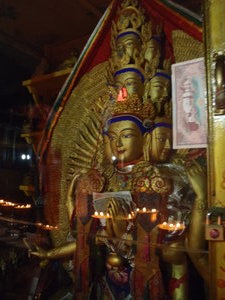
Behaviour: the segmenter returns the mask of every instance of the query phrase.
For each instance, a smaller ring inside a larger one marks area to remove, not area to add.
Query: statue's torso
[[[106,183],[105,190],[110,191],[131,191],[131,193],[137,193],[144,192],[150,194],[157,193],[162,195],[171,193],[172,189],[172,182],[170,179],[163,177],[161,173],[158,168],[152,165],[146,161],[142,161],[131,167],[128,166],[123,169],[115,169],[110,178],[107,178]]]

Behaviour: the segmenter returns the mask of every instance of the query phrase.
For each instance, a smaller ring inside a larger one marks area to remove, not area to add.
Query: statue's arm
[[[204,200],[202,199],[198,199],[197,197],[194,207],[193,207],[191,219],[189,231],[188,238],[187,242],[189,255],[193,263],[198,271],[206,282],[209,283],[209,271],[208,256],[205,252],[206,248],[205,233],[205,214],[206,214],[205,210],[201,209],[198,205]]]
[[[188,176],[193,188],[196,195],[194,205],[192,209],[191,219],[190,224],[188,235],[187,244],[188,252],[191,259],[196,268],[203,278],[208,284],[209,280],[209,272],[208,255],[205,253],[207,244],[205,238],[205,223],[207,203],[207,193],[206,178],[206,174],[204,170],[201,166],[196,163],[188,169]]]
[[[73,242],[68,242],[60,246],[47,250],[45,250],[40,247],[36,246],[36,251],[33,251],[30,253],[42,259],[58,259],[68,257],[73,255],[75,250],[76,250],[76,241],[71,241]]]
[[[69,186],[67,194],[66,201],[67,213],[70,221],[73,216],[75,207],[74,203],[75,204],[74,198],[75,196],[75,190],[78,178],[79,178],[79,175],[76,175],[72,180]]]
[[[50,259],[58,259],[72,256],[74,253],[76,249],[76,241],[71,241],[73,242],[69,242],[59,247],[54,248],[48,251],[47,252],[47,258]]]
[[[36,249],[34,250],[29,253],[40,258],[41,260],[40,266],[43,267],[47,265],[49,261],[49,260],[53,260],[65,258],[72,257],[76,249],[76,241],[72,241],[57,247],[47,250],[44,249],[38,246],[35,246]]]
[[[76,242],[75,240],[73,241],[67,242],[57,247],[52,248],[48,250],[46,250],[36,245],[34,250],[29,252],[31,253],[31,254],[40,258],[41,260],[41,265],[44,266],[48,263],[49,260],[59,259],[63,258],[67,258],[73,256],[76,249]],[[75,189],[77,181],[79,175],[75,175],[69,186],[66,200],[66,204],[69,221],[73,217],[74,211],[74,201]]]

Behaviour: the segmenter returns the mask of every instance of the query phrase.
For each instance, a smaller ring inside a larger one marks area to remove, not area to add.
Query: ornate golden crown
[[[154,106],[151,102],[147,103],[143,103],[142,99],[136,94],[129,95],[124,92],[125,94],[123,98],[119,98],[120,94],[118,95],[113,88],[108,88],[110,89],[111,101],[109,107],[109,113],[111,117],[112,117],[120,115],[133,115],[137,117],[142,121],[148,120],[150,122],[155,118],[156,114],[156,112]],[[122,89],[120,92],[123,93]]]

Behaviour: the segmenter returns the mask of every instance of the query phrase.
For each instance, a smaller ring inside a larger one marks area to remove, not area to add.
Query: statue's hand
[[[29,253],[30,254],[36,256],[41,259],[40,266],[41,267],[43,268],[49,263],[48,252],[42,248],[36,245],[35,244],[35,249],[31,250],[32,249],[28,249]]]
[[[133,210],[133,206],[128,204],[120,199],[113,198],[109,201],[107,211],[111,217],[110,219],[107,219],[106,224],[106,230],[109,236],[114,237],[120,238],[124,235],[123,234],[127,232],[128,222],[128,216]]]
[[[41,259],[46,259],[48,258],[48,254],[47,250],[45,250],[42,248],[38,246],[35,246],[36,249],[31,251],[30,250],[30,254],[38,257]]]
[[[206,178],[206,171],[200,164],[195,161],[193,161],[193,163],[187,168],[187,172],[189,180],[198,199],[206,199],[206,183],[207,185]]]

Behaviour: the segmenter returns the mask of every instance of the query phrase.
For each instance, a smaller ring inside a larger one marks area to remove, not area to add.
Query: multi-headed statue
[[[76,232],[75,240],[58,248],[47,251],[40,249],[33,253],[44,259],[55,259],[74,252],[74,278],[76,299],[187,299],[187,262],[185,252],[175,250],[184,247],[184,241],[187,234],[188,217],[194,193],[183,192],[198,189],[201,193],[201,182],[196,183],[195,175],[200,173],[190,171],[186,177],[180,174],[185,169],[174,167],[171,157],[171,138],[170,77],[165,62],[169,62],[161,55],[161,30],[145,18],[144,12],[138,5],[138,0],[122,1],[116,22],[112,25],[112,52],[107,73],[108,92],[93,101],[89,115],[80,126],[79,134],[74,147],[75,150],[70,162],[76,170],[69,186],[67,200],[68,215]],[[162,261],[167,266],[168,272],[162,273],[161,266]],[[194,184],[192,190],[188,182],[188,175]],[[174,285],[164,284],[171,281]],[[170,251],[164,245],[171,246]]]

